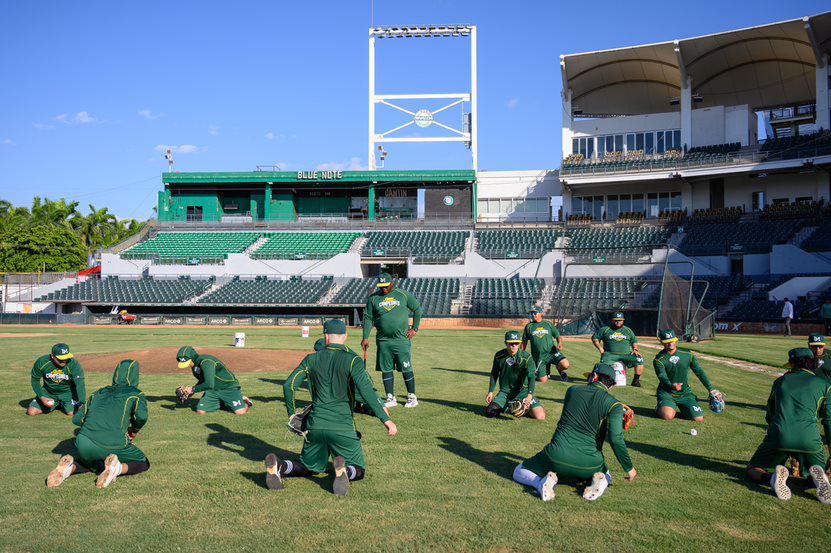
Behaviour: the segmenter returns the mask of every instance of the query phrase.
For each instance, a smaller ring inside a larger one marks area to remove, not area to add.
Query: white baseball
[[[693,428],[693,429],[690,430],[690,434],[693,436],[697,436],[698,434],[697,430]]]

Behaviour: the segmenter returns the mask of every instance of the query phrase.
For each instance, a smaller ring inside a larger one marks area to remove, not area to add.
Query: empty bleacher
[[[506,229],[502,230],[476,230],[477,246],[478,251],[483,257],[491,259],[520,258],[537,258],[554,249],[558,237],[562,235],[562,231],[550,229]]]
[[[113,277],[91,278],[38,298],[37,301],[61,302],[79,302],[125,304],[179,304],[204,292],[214,283],[213,279],[192,279],[188,277],[181,277],[173,279],[153,278],[132,279]]]
[[[293,305],[314,304],[322,297],[332,284],[332,277],[327,277],[320,279],[305,279],[295,276],[287,280],[271,280],[264,276],[259,276],[252,279],[243,279],[237,276],[227,283],[198,300],[199,304],[257,304],[280,305]]]
[[[364,279],[360,278],[354,278],[346,282],[331,301],[332,304],[339,305],[363,305],[367,301],[367,297],[376,290],[377,279],[371,278]]]
[[[544,283],[543,279],[529,278],[513,278],[509,279],[489,278],[479,278],[475,284],[469,314],[476,316],[516,317],[527,315],[528,311],[540,298]]]
[[[727,276],[694,276],[693,293],[695,297],[701,301],[701,305],[708,309],[712,309],[728,302],[735,294],[748,289],[754,284],[751,278],[740,275],[731,275]]]
[[[630,172],[660,170],[682,167],[692,167],[723,164],[729,162],[741,147],[741,143],[729,143],[692,148],[685,154],[676,149],[669,150],[662,154],[646,154],[641,150],[626,152],[608,152],[600,159],[584,159],[582,155],[568,156],[562,161],[561,174],[566,175],[573,175],[614,172]]]
[[[458,278],[436,278],[419,277],[415,278],[406,278],[394,281],[394,285],[410,293],[419,300],[425,315],[449,315],[453,298],[458,298],[460,290],[460,284]],[[352,279],[344,285],[331,302],[334,305],[364,305],[369,296],[376,291],[377,278]]]
[[[831,251],[831,218],[824,219],[816,230],[801,243],[801,248],[807,251],[817,252],[820,251]]]
[[[562,280],[557,291],[557,296],[551,306],[557,317],[576,317],[595,310],[606,311],[626,308],[635,297],[635,294],[645,289],[647,282],[643,279],[632,277],[570,277]]]
[[[367,240],[362,250],[362,256],[387,257],[412,257],[414,262],[448,262],[460,256],[464,252],[465,242],[469,234],[465,231],[371,231],[366,234]]]
[[[120,255],[124,259],[152,259],[162,263],[188,264],[193,263],[222,263],[230,253],[242,253],[263,235],[257,232],[161,232],[154,237],[127,250]]]
[[[774,160],[795,159],[803,157],[812,157],[831,154],[831,131],[825,130],[815,133],[767,139],[760,147],[760,151],[766,154],[768,160]]]
[[[337,254],[346,252],[360,233],[352,232],[327,233],[323,232],[305,232],[289,233],[273,233],[268,240],[256,249],[250,256],[254,259],[324,259],[332,257]]]
[[[806,224],[801,220],[786,220],[782,221],[763,221],[727,224],[710,223],[686,225],[684,229],[685,235],[679,246],[679,250],[688,255],[725,255],[731,253],[769,253],[774,244],[786,243],[791,236]]]
[[[622,259],[650,254],[653,248],[658,248],[666,244],[673,232],[673,227],[667,226],[651,226],[645,225],[630,227],[598,227],[578,228],[570,231],[571,237],[568,248],[569,255],[579,258],[589,258],[597,256],[611,256]]]

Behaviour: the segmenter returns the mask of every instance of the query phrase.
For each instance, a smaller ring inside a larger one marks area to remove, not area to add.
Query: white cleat
[[[121,474],[122,465],[115,454],[109,454],[105,460],[105,469],[97,478],[95,484],[97,488],[104,488],[110,485]]]
[[[600,498],[605,492],[609,484],[605,473],[598,472],[593,475],[591,484],[583,491],[583,498],[589,501],[594,501]]]
[[[792,493],[787,485],[787,481],[789,474],[788,469],[782,465],[776,465],[774,473],[771,477],[770,484],[775,494],[780,500],[787,501],[791,499]]]
[[[385,407],[390,408],[394,407],[398,405],[398,403],[394,395],[392,394],[387,394],[386,401],[384,404]]]
[[[817,491],[817,497],[820,502],[825,505],[831,505],[831,485],[823,467],[815,465],[810,467],[809,471]]]
[[[72,474],[74,463],[74,458],[70,455],[63,455],[60,459],[56,468],[49,473],[46,482],[47,488],[54,488],[59,486],[67,478]]]
[[[243,398],[242,398],[247,407],[250,408],[252,405],[253,407],[253,401],[248,398],[247,396],[243,396]]]
[[[415,394],[408,394],[407,401],[405,404],[405,408],[412,408],[418,406],[419,403]]]
[[[547,502],[553,500],[555,497],[555,488],[558,483],[558,479],[556,473],[552,472],[548,472],[545,478],[542,479],[538,491],[542,501]]]

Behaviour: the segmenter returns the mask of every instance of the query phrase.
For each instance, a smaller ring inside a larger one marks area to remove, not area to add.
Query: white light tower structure
[[[431,25],[427,26],[408,26],[374,27],[369,30],[369,133],[368,156],[370,170],[376,170],[376,147],[384,143],[449,142],[461,142],[471,150],[473,170],[478,170],[478,132],[476,26],[468,25]],[[447,37],[469,37],[470,53],[470,88],[468,92],[458,93],[432,93],[376,94],[375,83],[376,68],[375,59],[375,46],[376,38],[445,38]],[[402,112],[409,117],[409,121],[384,132],[378,132],[376,128],[376,108],[380,104]],[[463,110],[465,102],[469,104],[469,110],[461,130],[435,120],[434,116],[457,105],[462,105]],[[424,130],[434,125],[451,132],[451,136],[390,136],[414,124]],[[414,111],[396,104],[399,100],[436,100],[449,99],[450,103],[432,111],[424,108]]]

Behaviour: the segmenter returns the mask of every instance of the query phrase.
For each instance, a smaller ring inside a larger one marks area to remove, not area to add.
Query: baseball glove
[[[180,403],[186,403],[193,393],[191,390],[186,387],[181,386],[176,389],[176,396]]]
[[[725,399],[724,394],[717,390],[710,391],[709,406],[712,412],[718,414],[723,413],[725,409]]]
[[[523,417],[528,410],[526,404],[522,401],[512,401],[508,403],[506,411],[518,418]]]
[[[623,404],[622,406],[624,411],[623,422],[623,427],[624,431],[629,430],[631,427],[636,425],[636,422],[634,418],[635,413],[628,405]]]
[[[307,433],[306,425],[308,416],[312,409],[311,403],[310,405],[290,416],[287,426],[290,431],[295,434],[304,438],[306,437]]]

